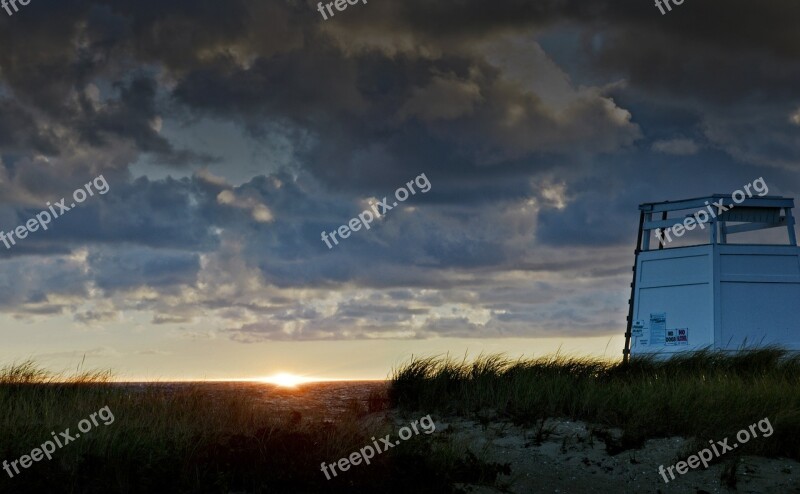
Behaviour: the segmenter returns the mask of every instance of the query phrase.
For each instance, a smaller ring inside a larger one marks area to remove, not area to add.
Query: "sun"
[[[282,372],[269,377],[266,377],[261,380],[264,382],[274,384],[278,386],[291,388],[295,387],[300,384],[305,383],[309,381],[308,379],[300,376],[288,373]]]

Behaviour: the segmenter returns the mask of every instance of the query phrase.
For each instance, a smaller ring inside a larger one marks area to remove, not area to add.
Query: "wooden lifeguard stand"
[[[793,350],[800,350],[800,249],[797,244],[792,211],[794,199],[775,196],[751,197],[734,204],[731,195],[716,195],[678,201],[641,204],[637,246],[623,357],[626,362],[631,354],[653,354],[666,355],[705,348],[736,350],[746,345],[777,345]],[[779,243],[731,243],[735,235],[780,227],[786,228],[787,238]],[[694,230],[707,232],[695,246],[675,241],[675,233],[687,228],[688,218],[702,217],[698,211],[705,211],[709,219],[702,227],[695,221]],[[667,241],[666,229],[672,230],[671,242]],[[717,203],[729,211],[709,205]]]

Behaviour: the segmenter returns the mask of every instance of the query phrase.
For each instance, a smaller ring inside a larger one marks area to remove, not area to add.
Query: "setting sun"
[[[305,383],[310,381],[310,379],[296,375],[288,373],[279,373],[272,376],[263,378],[262,381],[266,383],[271,383],[283,387],[295,387],[300,384]]]

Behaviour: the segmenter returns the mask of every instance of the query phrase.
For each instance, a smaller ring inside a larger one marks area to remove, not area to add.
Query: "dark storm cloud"
[[[93,252],[88,259],[93,280],[97,287],[109,293],[121,289],[143,287],[149,287],[157,290],[183,284],[195,284],[199,267],[198,255],[190,253],[172,253],[144,251],[136,249],[129,249],[122,252]]]
[[[206,196],[201,189],[194,189],[190,179],[153,181],[143,178],[128,183],[124,175],[106,179],[109,186],[108,192],[102,195],[97,194],[52,220],[47,231],[39,230],[18,243],[10,253],[18,253],[17,249],[24,249],[30,252],[63,252],[66,246],[77,247],[88,244],[121,244],[171,248],[199,251],[213,248],[219,240],[209,231],[210,225],[203,204],[215,204],[216,196]],[[88,180],[84,177],[81,181],[74,181],[67,187],[51,187],[59,190],[59,195],[42,196],[39,203],[24,207],[5,206],[0,208],[6,231],[23,224],[41,211],[48,211],[45,201],[55,203],[62,197],[66,197],[65,204],[69,205],[72,200],[73,187],[79,188]],[[43,169],[45,177],[48,170]]]
[[[214,162],[217,158],[200,154],[187,150],[177,150],[154,129],[154,124],[159,117],[156,100],[157,83],[150,77],[140,75],[135,77],[127,83],[120,82],[115,84],[115,89],[119,94],[119,98],[110,101],[97,110],[85,95],[80,95],[81,107],[84,112],[83,118],[76,125],[82,141],[93,147],[102,147],[108,144],[107,135],[116,136],[123,139],[131,139],[139,151],[145,153],[153,153],[160,162],[172,165],[200,164]]]
[[[519,160],[536,152],[609,151],[632,144],[639,132],[626,113],[598,93],[577,96],[567,111],[557,114],[534,95],[501,78],[499,73],[473,54],[425,61],[400,55],[394,66],[375,54],[349,56],[329,46],[331,40],[323,38],[301,51],[258,60],[248,68],[226,65],[196,70],[182,79],[174,93],[178,100],[200,111],[249,121],[257,116],[277,115],[314,131],[318,143],[306,164],[318,178],[340,189],[363,190],[368,186],[389,185],[422,168],[452,180],[483,182],[480,177],[492,171],[483,169],[488,163],[495,166],[494,174],[501,175],[523,168]],[[548,167],[549,162],[530,158],[523,165],[529,171]],[[405,84],[382,84],[386,70]]]
[[[346,21],[341,21],[347,29],[389,33],[395,32],[414,33],[427,39],[468,41],[506,31],[548,26],[562,22],[577,22],[593,28],[611,30],[638,26],[651,33],[639,40],[646,41],[664,32],[673,39],[689,38],[722,48],[762,50],[788,57],[800,57],[800,36],[795,28],[795,21],[800,13],[800,5],[790,0],[774,0],[755,3],[748,0],[710,0],[688,8],[676,7],[667,16],[662,16],[653,3],[634,0],[601,0],[590,2],[579,0],[545,0],[534,2],[511,0],[491,4],[477,0],[469,0],[455,4],[446,2],[432,3],[421,0],[402,2],[385,2],[374,6],[379,14],[368,13],[364,9],[348,14]],[[393,21],[375,25],[376,16]],[[660,45],[660,51],[671,49],[670,45]]]
[[[13,152],[23,153],[33,151],[44,154],[55,154],[59,151],[55,142],[56,137],[51,133],[39,128],[33,115],[16,102],[9,99],[0,99],[0,148]]]
[[[452,50],[501,34],[548,26],[555,43],[571,44],[566,34],[559,39],[552,25],[580,31],[581,42],[556,61],[569,65],[572,58],[585,62],[575,74],[595,80],[601,75],[626,78],[631,92],[658,106],[657,111],[689,110],[696,115],[694,126],[710,129],[704,136],[735,158],[763,164],[797,167],[797,160],[786,161],[787,154],[796,156],[800,149],[796,126],[792,126],[790,116],[800,105],[796,82],[800,76],[800,35],[794,25],[800,11],[797,3],[786,0],[754,3],[748,0],[705,2],[685,8],[677,8],[663,17],[651,2],[625,0],[588,2],[578,1],[526,2],[465,2],[456,7],[446,4],[421,2],[390,2],[376,7],[394,23],[376,27],[373,18],[360,11],[334,32],[348,44],[359,43],[359,37],[368,34],[382,39],[386,47],[399,47],[411,31],[426,51],[435,51],[437,46]],[[749,120],[753,115],[769,115],[769,119]],[[648,126],[640,112],[636,122]],[[766,134],[760,127],[766,123],[772,130]],[[765,141],[771,137],[779,141],[776,145]],[[631,101],[629,93],[622,101]]]

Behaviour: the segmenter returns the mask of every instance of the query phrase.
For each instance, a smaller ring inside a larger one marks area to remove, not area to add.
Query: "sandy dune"
[[[606,443],[584,423],[561,420],[549,420],[544,424],[549,433],[537,444],[536,429],[525,429],[508,422],[492,421],[483,425],[478,422],[456,418],[437,419],[437,433],[449,435],[457,444],[468,447],[482,459],[510,465],[511,476],[500,476],[500,483],[506,492],[525,494],[532,493],[586,493],[609,492],[651,493],[717,493],[728,492],[751,493],[800,493],[800,463],[786,459],[771,459],[746,456],[741,458],[737,471],[737,491],[731,491],[720,480],[725,464],[733,458],[730,453],[722,457],[723,461],[713,464],[706,470],[691,470],[666,484],[658,472],[658,465],[668,466],[686,458],[685,454],[692,454],[690,442],[682,438],[655,439],[647,441],[641,449],[627,450],[612,456],[606,450]],[[480,486],[465,486],[470,493],[496,493],[504,490]],[[619,435],[619,431],[607,431],[612,437]]]

